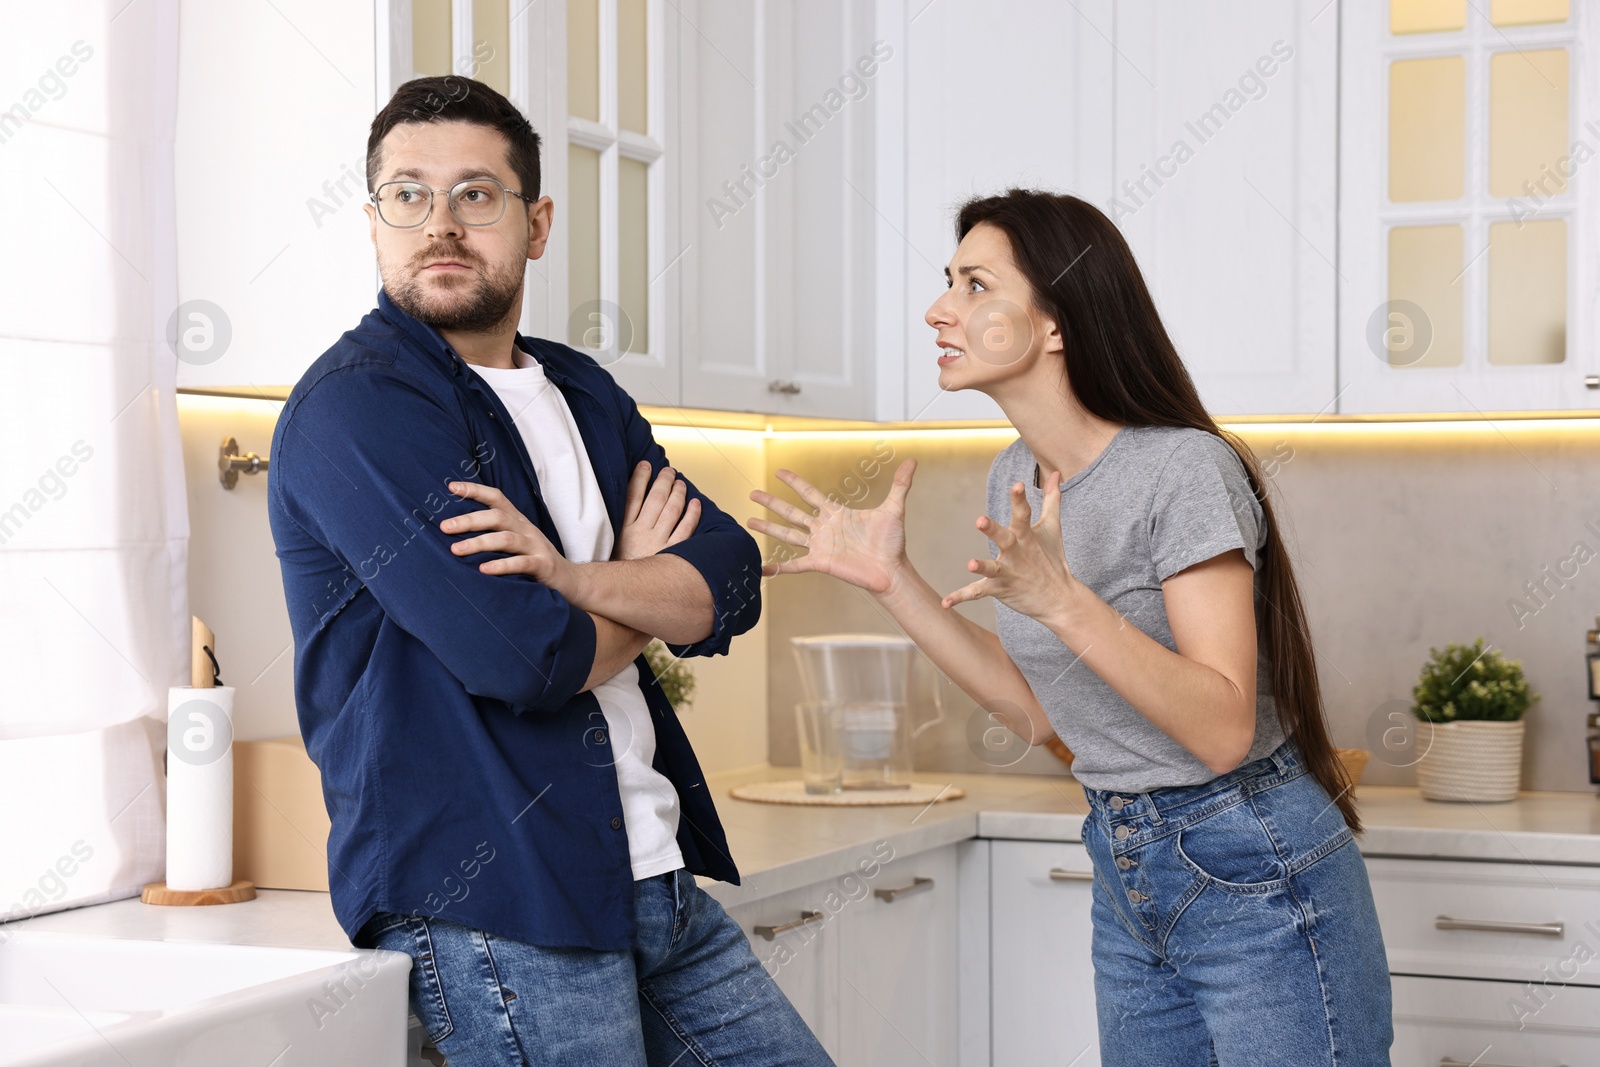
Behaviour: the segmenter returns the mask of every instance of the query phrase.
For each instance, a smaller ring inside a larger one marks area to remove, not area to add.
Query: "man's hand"
[[[485,509],[452,517],[440,523],[440,530],[446,533],[482,532],[451,544],[451,551],[459,556],[488,551],[509,553],[509,557],[484,561],[478,568],[482,573],[499,575],[525,573],[546,585],[560,590],[575,566],[557,551],[547,537],[510,502],[499,488],[472,482],[450,482],[446,488],[457,495],[486,504]]]
[[[677,479],[672,467],[663,467],[652,485],[650,481],[651,464],[643,459],[636,466],[628,484],[621,531],[617,538],[612,559],[616,561],[640,559],[657,554],[662,548],[686,540],[696,528],[701,512],[699,500],[691,500],[685,505],[687,483]]]

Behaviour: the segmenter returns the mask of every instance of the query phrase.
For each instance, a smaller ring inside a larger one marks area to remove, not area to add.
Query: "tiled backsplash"
[[[1584,717],[1588,710],[1584,634],[1600,610],[1600,562],[1577,565],[1600,550],[1600,425],[1502,422],[1496,426],[1264,425],[1241,427],[1241,435],[1269,467],[1308,614],[1335,744],[1374,751],[1362,781],[1385,785],[1414,785],[1415,769],[1384,762],[1382,745],[1388,712],[1405,707],[1430,646],[1480,637],[1522,664],[1539,699],[1527,716],[1523,785],[1529,789],[1591,791],[1585,768]],[[789,493],[771,472],[786,466],[822,487],[842,486],[880,439],[893,447],[895,459],[873,479],[861,480],[864,505],[882,501],[895,463],[909,455],[920,462],[908,502],[909,555],[935,588],[946,592],[970,581],[966,559],[987,556],[987,542],[972,524],[984,507],[987,468],[1011,435],[814,435],[773,436],[767,446],[767,469],[773,493]],[[892,623],[867,596],[832,579],[802,574],[767,581],[772,763],[798,763],[793,712],[800,684],[788,641],[792,636],[843,631],[894,632]],[[947,685],[946,720],[917,742],[918,768],[963,771],[999,770],[974,753],[973,701]],[[1064,773],[1062,765],[1040,747],[1009,769],[1028,773]],[[992,628],[992,603],[982,601],[962,609]]]
[[[1600,424],[1504,423],[1471,427],[1257,425],[1241,431],[1260,457],[1271,457],[1275,490],[1305,599],[1336,744],[1375,750],[1363,780],[1377,784],[1414,784],[1414,769],[1384,763],[1381,749],[1384,714],[1408,697],[1430,646],[1482,637],[1522,663],[1540,700],[1528,715],[1524,787],[1589,792],[1582,751],[1586,695],[1584,635],[1600,606],[1600,508]],[[781,465],[845,500],[871,505],[883,499],[895,465],[909,455],[920,463],[908,502],[911,557],[936,589],[950,590],[970,580],[964,561],[988,551],[973,523],[983,506],[989,461],[1012,437],[1001,431],[779,433],[658,428],[671,460],[739,520],[764,512],[747,498],[757,485],[788,494],[772,473]],[[237,687],[238,737],[249,739],[297,733],[292,686],[292,646],[266,513],[264,476],[243,477],[231,492],[217,483],[215,450],[225,434],[237,437],[243,451],[267,452],[280,404],[183,396],[180,402],[191,519],[190,608],[216,629],[224,681]],[[764,762],[798,763],[792,708],[800,693],[789,638],[831,632],[894,632],[892,623],[867,596],[827,577],[788,575],[764,581],[764,620],[724,657],[693,661],[699,691],[684,723],[708,773]],[[919,768],[1065,774],[1065,767],[1041,747],[1006,768],[975,754],[972,700],[945,684],[946,719],[917,742]],[[982,601],[956,609],[992,627],[992,604]]]

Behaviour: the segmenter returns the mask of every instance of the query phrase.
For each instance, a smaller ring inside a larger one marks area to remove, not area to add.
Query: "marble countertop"
[[[728,789],[746,783],[798,778],[798,768],[765,766],[707,777],[744,883],[737,887],[703,878],[698,883],[727,907],[843,875],[886,839],[900,856],[974,837],[1050,841],[1078,841],[1087,807],[1081,788],[1071,776],[918,773],[915,781],[959,786],[967,795],[929,805],[855,808],[778,805],[732,799]],[[1600,866],[1600,799],[1591,793],[1522,791],[1515,801],[1499,803],[1425,801],[1415,787],[1358,786],[1355,795],[1367,831],[1356,840],[1363,855],[1514,861]]]
[[[698,884],[727,907],[843,875],[885,841],[902,856],[976,837],[1052,841],[1078,841],[1086,807],[1081,789],[1070,776],[920,773],[916,781],[959,787],[967,795],[926,805],[842,808],[765,804],[730,798],[728,790],[745,783],[797,778],[798,768],[765,766],[708,777],[744,884],[736,886],[701,878]],[[1449,803],[1424,801],[1414,787],[1362,786],[1355,794],[1368,829],[1356,842],[1364,855],[1512,861],[1600,866],[1600,799],[1589,793],[1525,791],[1508,803]],[[256,899],[236,904],[195,907],[150,906],[134,898],[42,915],[4,925],[5,930],[31,929],[106,936],[342,950],[352,947],[335,920],[326,892],[260,890]]]

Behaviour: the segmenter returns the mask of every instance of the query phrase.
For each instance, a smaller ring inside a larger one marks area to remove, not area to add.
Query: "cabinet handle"
[[[889,889],[878,889],[874,891],[874,895],[887,903],[892,903],[900,897],[931,889],[935,881],[929,877],[915,877],[910,885]]]
[[[794,395],[801,392],[801,387],[798,382],[792,381],[772,380],[769,384],[769,392],[778,393],[788,395]]]
[[[1049,872],[1049,878],[1053,881],[1093,881],[1095,876],[1093,872],[1072,871],[1060,868],[1052,868]]]
[[[1439,1067],[1507,1067],[1507,1065],[1501,1065],[1485,1063],[1479,1060],[1469,1061],[1462,1061],[1446,1056],[1439,1061]],[[1558,1067],[1565,1067],[1565,1065],[1558,1065]]]
[[[1600,375],[1592,375],[1585,375],[1584,383],[1587,389],[1600,389]]]
[[[1544,923],[1466,919],[1457,919],[1442,915],[1436,917],[1435,925],[1437,929],[1446,930],[1452,929],[1490,932],[1529,933],[1559,937],[1563,935],[1564,924],[1559,921]]]
[[[776,925],[757,925],[753,927],[753,932],[769,941],[775,940],[778,935],[812,923],[823,921],[825,915],[819,910],[802,909],[801,918],[787,923]]]

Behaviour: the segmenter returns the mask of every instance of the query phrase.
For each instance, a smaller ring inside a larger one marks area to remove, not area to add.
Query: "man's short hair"
[[[536,200],[540,194],[540,137],[516,106],[493,88],[477,80],[455,75],[420,77],[402,84],[371,124],[367,148],[366,178],[369,194],[375,190],[382,159],[381,141],[398,125],[437,122],[466,122],[499,131],[508,141],[507,158],[521,188],[513,190]]]

